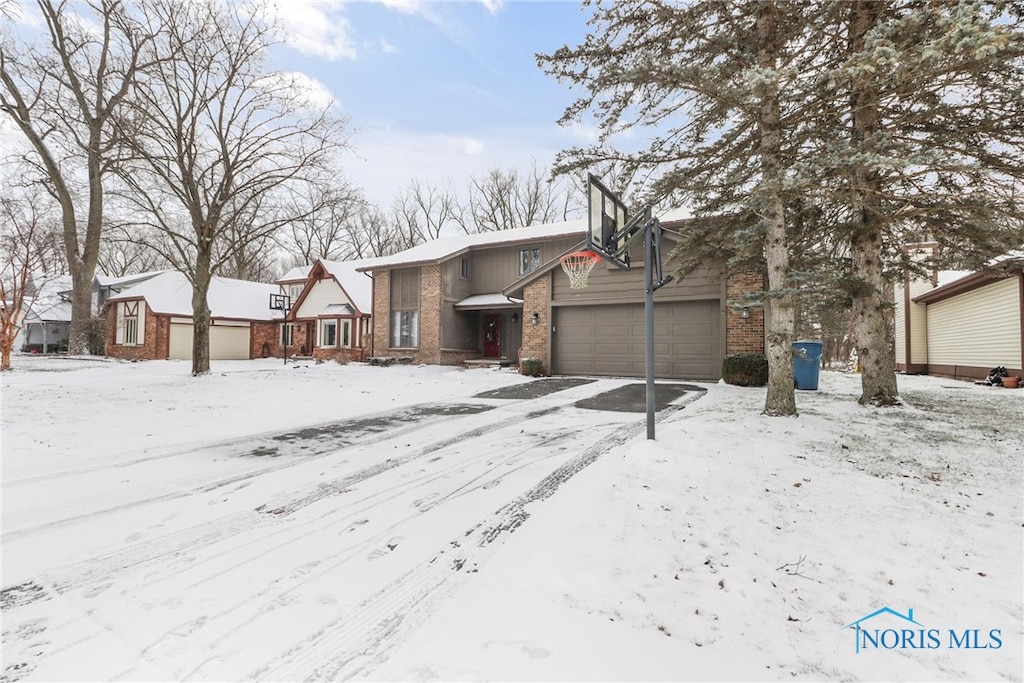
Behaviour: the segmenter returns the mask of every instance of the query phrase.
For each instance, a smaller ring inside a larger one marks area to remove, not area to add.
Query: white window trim
[[[338,333],[337,320],[335,319],[326,319],[320,321],[320,332],[319,339],[321,348],[337,348],[339,339]],[[334,343],[326,343],[325,338],[326,331],[329,326],[334,327]]]
[[[419,349],[419,309],[392,309],[390,336],[389,340],[391,344],[390,348],[401,349]],[[402,345],[401,324],[401,314],[410,314],[413,316],[410,325],[409,340],[412,344]]]

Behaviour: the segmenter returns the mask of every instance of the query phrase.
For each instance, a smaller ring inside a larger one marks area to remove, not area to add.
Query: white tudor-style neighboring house
[[[130,359],[191,359],[193,334],[192,307],[192,287],[185,275],[177,271],[164,271],[110,297],[105,306],[107,322],[107,356]],[[207,297],[211,313],[210,358],[215,360],[281,357],[280,332],[284,314],[269,308],[271,294],[280,294],[279,285],[213,277]]]
[[[282,341],[287,347],[290,354],[313,356],[318,359],[363,360],[370,354],[372,334],[372,280],[367,274],[356,271],[365,261],[338,262],[321,259],[309,266],[294,269],[276,282],[290,298],[291,308],[282,332]]]
[[[995,367],[1006,367],[1010,375],[1022,375],[1024,363],[1024,252],[1015,252],[993,260],[988,269],[976,272],[932,273],[929,278],[915,279],[907,278],[895,287],[895,346],[897,370],[911,374],[926,374],[965,379],[983,379]],[[907,246],[912,258],[922,258],[934,253],[936,245],[929,243]]]

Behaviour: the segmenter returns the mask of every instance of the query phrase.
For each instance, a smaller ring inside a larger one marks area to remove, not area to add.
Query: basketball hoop
[[[571,289],[581,289],[587,287],[589,274],[601,259],[597,253],[587,250],[571,253],[561,258],[561,266],[568,277]]]

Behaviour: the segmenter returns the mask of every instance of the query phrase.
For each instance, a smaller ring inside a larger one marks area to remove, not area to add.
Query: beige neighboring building
[[[1016,253],[998,259],[991,270],[968,273],[934,273],[930,279],[906,280],[895,288],[895,336],[897,369],[912,374],[929,374],[964,379],[984,379],[993,367],[1005,366],[1011,375],[1022,375],[1024,363],[1024,253]],[[934,243],[908,246],[911,257],[928,257],[937,247]]]

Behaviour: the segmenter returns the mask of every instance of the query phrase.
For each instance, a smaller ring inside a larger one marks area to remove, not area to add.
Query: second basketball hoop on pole
[[[561,267],[569,279],[570,289],[581,289],[586,288],[589,275],[597,263],[601,260],[601,256],[591,250],[583,250],[565,255],[561,259]]]

